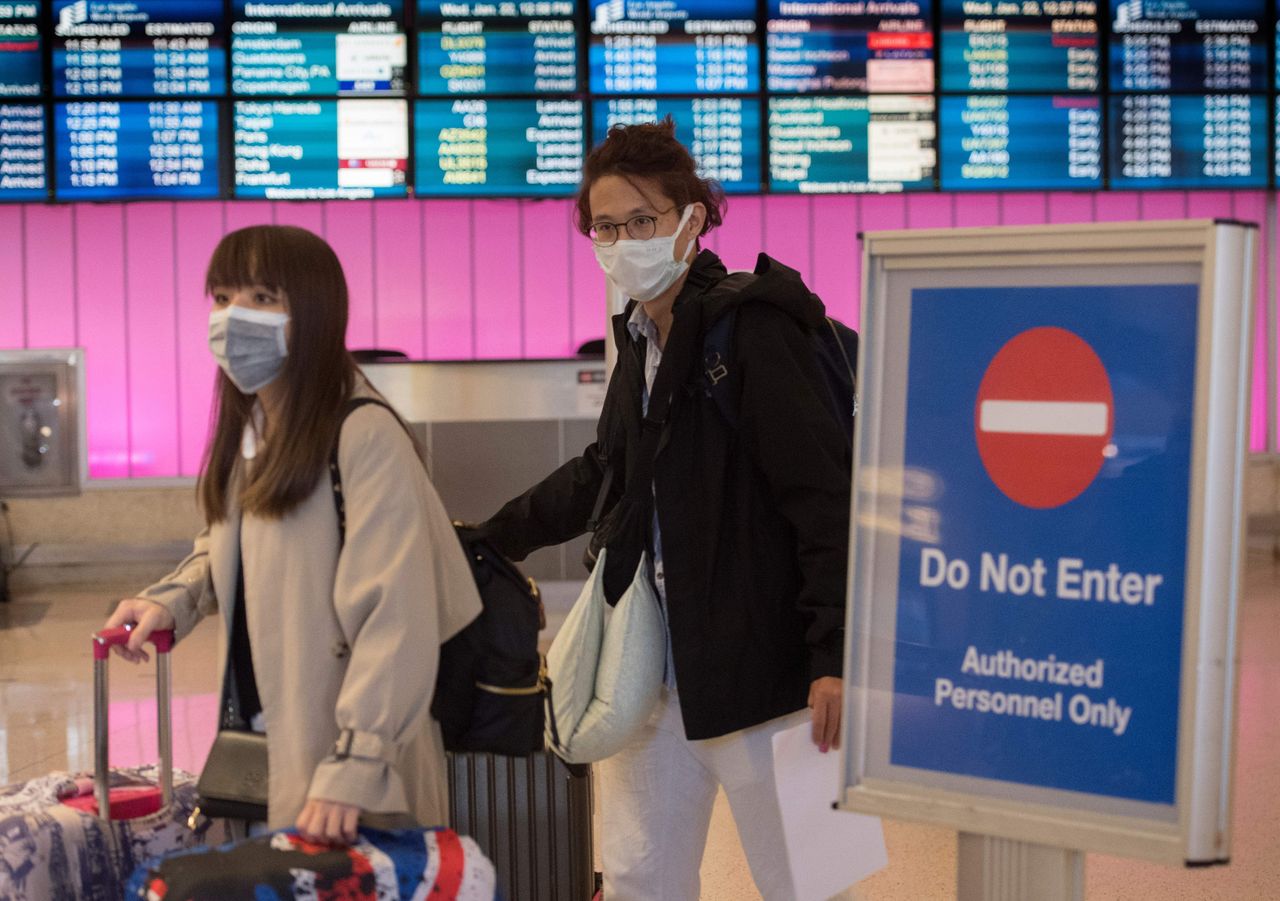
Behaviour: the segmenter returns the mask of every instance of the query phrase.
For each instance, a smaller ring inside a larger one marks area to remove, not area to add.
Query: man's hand
[[[314,844],[349,845],[355,842],[357,837],[357,827],[361,809],[356,806],[320,799],[310,799],[296,820],[295,827],[303,839]]]
[[[838,748],[842,708],[843,686],[842,679],[835,677],[822,677],[812,682],[807,705],[814,711],[812,723],[812,739],[822,752],[826,753],[829,748]]]

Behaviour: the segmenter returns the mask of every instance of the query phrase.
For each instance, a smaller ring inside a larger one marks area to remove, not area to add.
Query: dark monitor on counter
[[[0,350],[0,498],[78,495],[87,473],[83,406],[84,380],[83,352],[78,349],[52,349],[48,350]]]

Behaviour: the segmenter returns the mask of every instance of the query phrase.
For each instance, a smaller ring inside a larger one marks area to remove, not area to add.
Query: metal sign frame
[[[1247,452],[1252,309],[1258,238],[1256,226],[1226,221],[1184,221],[882,232],[865,234],[859,383],[862,400],[855,444],[855,487],[852,500],[842,782],[837,803],[846,809],[946,826],[968,833],[1180,864],[1221,863],[1229,859],[1237,682],[1237,612],[1244,558],[1244,459]],[[902,440],[906,418],[883,404],[887,384],[899,377],[904,399],[908,349],[902,345],[901,316],[910,316],[911,284],[981,283],[1004,286],[1139,284],[1165,270],[1198,276],[1195,378],[1174,806],[1177,818],[1145,815],[1098,795],[1080,795],[1068,806],[1039,787],[964,775],[960,789],[927,784],[905,767],[892,767],[871,744],[892,726],[881,664],[894,639],[883,627],[896,616],[897,591],[887,591],[877,563],[901,545],[903,466],[883,452],[888,439]]]

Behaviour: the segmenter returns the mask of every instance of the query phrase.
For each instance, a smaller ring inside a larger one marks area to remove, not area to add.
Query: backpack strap
[[[721,414],[731,428],[736,429],[738,425],[737,373],[732,363],[732,344],[738,306],[733,306],[713,321],[705,332],[703,342],[703,380],[705,393],[714,400]],[[706,296],[713,298],[719,295],[739,293],[749,287],[760,277],[755,272],[733,272],[720,279]]]
[[[701,304],[688,301],[677,308],[675,318],[650,395],[648,409],[642,420],[641,438],[635,458],[635,467],[625,493],[638,501],[649,502],[645,499],[650,496],[656,456],[660,447],[672,400],[677,389],[687,378],[696,350],[697,339],[701,329]],[[600,522],[615,476],[615,466],[608,462],[590,519],[587,524],[588,531],[595,532]]]
[[[601,485],[590,517],[586,525],[587,531],[595,532],[599,524],[607,498],[610,492],[614,478],[615,470],[612,464],[607,462],[607,456],[602,458],[605,462],[605,467]]]
[[[400,422],[398,414],[385,402],[377,398],[361,397],[350,399],[343,411],[329,456],[329,470],[333,494],[333,498],[338,521],[340,548],[345,544],[346,519],[345,514],[345,498],[343,493],[342,480],[338,459],[340,438],[343,426],[350,414],[360,407],[371,404],[382,407],[387,410]]]
[[[855,408],[856,406],[856,388],[857,382],[856,369],[834,320],[829,316],[824,318],[827,326],[835,339],[835,345],[839,350],[841,358],[848,373],[850,384],[855,387]]]
[[[710,266],[698,267],[691,265],[686,276],[686,285],[692,284],[697,290],[698,295],[702,295],[709,289],[718,283],[717,277],[713,274],[715,270]]]
[[[731,428],[737,429],[738,424],[737,404],[732,402],[730,395],[734,393],[730,388],[736,382],[735,373],[730,367],[730,352],[737,310],[733,308],[727,311],[713,322],[704,334],[703,349],[703,378],[706,392],[715,402],[720,412]]]
[[[682,304],[675,313],[675,320],[667,341],[650,396],[648,408],[642,420],[641,440],[632,479],[628,480],[627,492],[637,500],[650,498],[656,458],[676,390],[685,380],[691,366],[701,328],[701,304],[695,302]]]

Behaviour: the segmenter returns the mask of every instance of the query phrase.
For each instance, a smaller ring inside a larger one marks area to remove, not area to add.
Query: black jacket
[[[700,252],[674,308],[678,329],[684,315],[700,315],[702,329],[731,307],[737,307],[729,366],[731,390],[739,411],[737,428],[731,427],[707,389],[700,341],[682,388],[675,392],[654,469],[675,671],[687,737],[694,740],[720,736],[804,708],[812,679],[841,675],[850,507],[850,442],[814,388],[822,384],[808,332],[824,324],[824,306],[794,271],[761,256],[760,278],[737,292],[706,290],[727,273],[715,253]],[[633,304],[612,320],[619,355],[598,425],[596,443],[505,506],[479,530],[512,558],[523,559],[531,550],[569,540],[584,533],[608,466],[626,477],[612,479],[609,507],[619,498],[632,474],[640,436],[645,347],[626,331]],[[648,535],[619,550],[634,561]],[[611,539],[609,563],[618,555]]]

